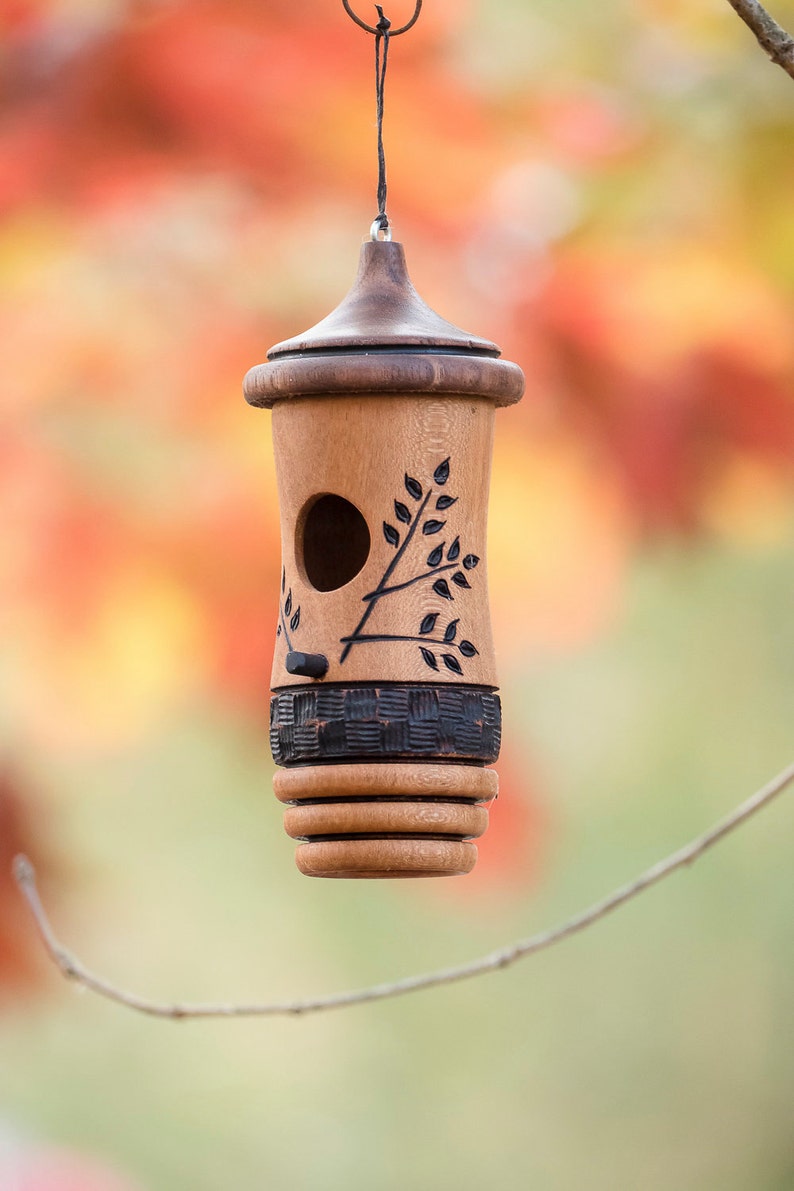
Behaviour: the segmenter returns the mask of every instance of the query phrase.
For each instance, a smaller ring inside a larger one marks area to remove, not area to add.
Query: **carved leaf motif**
[[[290,616],[292,609],[292,593],[290,587],[284,607],[284,613],[286,617]]]
[[[296,610],[292,617],[290,621],[290,626],[293,631],[297,630],[300,624],[301,610],[300,605]]]
[[[400,521],[407,524],[410,523],[411,517],[410,511],[405,504],[399,501],[395,500],[394,503],[395,514]]]
[[[284,567],[282,570],[282,576],[281,589],[282,593],[284,592],[286,583],[286,571]]]
[[[425,616],[422,621],[419,630],[420,634],[427,634],[433,631],[438,617],[438,613],[432,613]]]
[[[446,523],[445,521],[440,521],[432,519],[425,522],[423,525],[422,531],[424,535],[431,535],[440,531]]]
[[[384,521],[383,524],[383,531],[386,541],[392,546],[397,547],[401,538],[395,527]]]
[[[434,476],[434,482],[442,486],[447,482],[450,473],[449,458],[447,458],[435,469]]]
[[[444,543],[441,544],[433,549],[428,556],[427,561],[427,565],[431,567],[435,567],[441,562],[443,555]]]
[[[456,537],[449,549],[447,557],[450,562],[456,561],[460,553],[460,546],[459,537]]]
[[[407,475],[407,472],[405,475],[405,487],[410,496],[416,500],[420,500],[423,494],[423,490],[421,484],[414,478]]]
[[[479,557],[473,554],[467,554],[462,562],[465,569],[470,570],[476,567],[480,561]]]
[[[433,585],[433,590],[441,597],[451,601],[454,599],[451,593],[447,583],[444,579],[437,579]]]
[[[452,581],[458,586],[463,588],[470,589],[470,585],[462,571],[456,571],[452,576]]]
[[[280,623],[277,627],[277,632],[275,636],[280,637],[282,630],[281,624]]]
[[[452,506],[458,499],[457,497],[453,497],[446,495],[442,495],[437,499],[435,508],[438,510],[445,510]]]
[[[457,659],[452,654],[444,654],[442,655],[444,663],[448,669],[459,675],[462,675],[462,669]]]
[[[459,619],[455,619],[450,622],[445,631],[443,639],[445,643],[449,643],[455,640]]]
[[[467,657],[474,657],[478,652],[470,641],[464,639],[460,641],[459,646],[460,652]]]
[[[425,647],[420,647],[421,654],[427,666],[436,671],[438,670],[438,666],[435,654]]]

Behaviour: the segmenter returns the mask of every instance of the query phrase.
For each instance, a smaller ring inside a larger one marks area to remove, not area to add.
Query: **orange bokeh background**
[[[57,884],[67,869],[36,807],[70,799],[64,775],[147,750],[176,724],[211,713],[259,740],[266,799],[266,714],[280,557],[267,417],[244,406],[239,382],[273,343],[305,328],[336,304],[352,279],[359,242],[375,212],[372,44],[332,2],[271,0],[0,0],[0,341],[3,345],[0,572],[0,709],[7,770],[0,792],[0,982],[11,992],[34,971],[7,870],[13,850],[40,850]],[[635,568],[660,551],[789,550],[794,470],[794,223],[790,210],[794,90],[771,69],[728,8],[643,1],[598,12],[576,0],[562,8],[428,0],[419,24],[390,48],[386,119],[391,216],[419,291],[449,319],[497,341],[528,377],[525,401],[499,417],[491,507],[491,606],[506,690],[517,691],[537,658],[576,658],[620,624]],[[506,737],[501,793],[473,883],[439,890],[439,903],[467,905],[484,891],[530,892],[553,863],[559,826],[548,798],[550,763],[538,759],[517,725]]]

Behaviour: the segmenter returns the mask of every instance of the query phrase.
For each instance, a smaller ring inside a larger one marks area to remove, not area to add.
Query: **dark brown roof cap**
[[[244,380],[245,399],[252,405],[270,408],[277,401],[295,397],[406,394],[482,397],[501,407],[518,402],[524,390],[524,377],[518,365],[499,358],[500,349],[491,341],[471,335],[448,322],[424,303],[409,279],[401,243],[369,240],[362,245],[358,275],[348,295],[332,313],[305,333],[275,345],[268,353],[268,361],[251,369]]]
[[[273,360],[287,354],[344,350],[359,350],[366,347],[438,347],[498,356],[501,351],[495,343],[467,333],[441,317],[426,304],[415,289],[409,277],[402,243],[387,241],[368,241],[362,244],[357,277],[347,295],[335,310],[306,332],[275,345],[268,351],[268,359]]]

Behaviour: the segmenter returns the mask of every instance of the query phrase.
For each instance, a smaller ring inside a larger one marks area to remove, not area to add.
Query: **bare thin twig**
[[[515,942],[467,963],[347,992],[291,1001],[244,1004],[165,1004],[154,1002],[123,990],[91,972],[62,946],[54,933],[39,896],[33,866],[25,856],[16,856],[14,863],[15,879],[33,915],[38,932],[48,954],[64,976],[108,999],[144,1014],[171,1019],[297,1015],[377,1001],[466,979],[509,966],[524,958],[550,947],[587,928],[679,869],[692,863],[772,801],[794,781],[794,762],[708,831],[653,866],[632,882],[623,886],[561,925]]]
[[[794,38],[784,30],[757,0],[728,0],[728,2],[753,33],[759,43],[774,63],[783,68],[790,77],[794,78]]]

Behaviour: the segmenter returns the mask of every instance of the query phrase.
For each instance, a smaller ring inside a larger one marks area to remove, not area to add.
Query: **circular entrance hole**
[[[325,592],[336,590],[351,581],[362,569],[369,555],[371,543],[370,533],[365,519],[357,507],[343,497],[333,494],[327,494],[318,498],[310,507],[303,524],[302,542],[299,537],[297,552],[302,557],[303,565],[309,583],[317,590]]]

